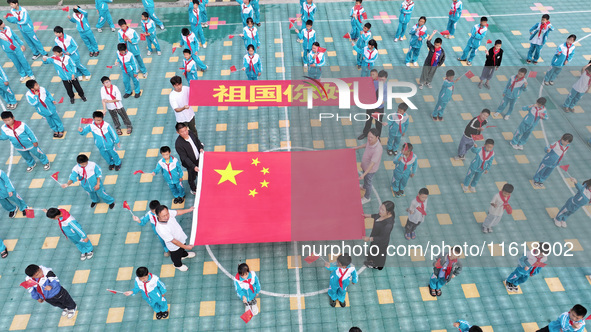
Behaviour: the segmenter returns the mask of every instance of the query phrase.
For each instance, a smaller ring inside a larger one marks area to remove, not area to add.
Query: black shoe
[[[164,311],[166,312],[162,312],[162,317],[163,319],[167,318],[169,314],[168,311]]]
[[[9,218],[15,218],[18,211],[18,208],[13,211],[9,212]]]
[[[113,209],[115,205],[114,201],[113,203],[109,204],[109,209]]]
[[[135,96],[133,97],[138,98],[141,96],[141,92],[136,94],[135,95]]]
[[[128,98],[132,95],[131,94],[125,93],[123,96],[123,98]]]
[[[75,102],[75,99],[74,98],[70,98],[71,105],[72,104],[76,103]]]
[[[116,167],[114,166],[116,165],[112,164],[110,165],[109,166],[109,170],[112,170]]]
[[[122,164],[118,165],[115,165],[115,171],[119,171],[121,168]]]
[[[81,96],[82,101],[85,102],[87,101],[87,98],[85,96]]]
[[[404,196],[404,191],[402,190],[399,191],[400,196]]]
[[[341,302],[339,301],[340,306],[342,307],[346,307],[346,301]]]
[[[387,154],[391,156],[395,153],[394,152],[393,150],[387,150]]]
[[[439,121],[443,121],[443,117],[438,116],[437,119]]]
[[[179,204],[182,204],[185,200],[185,198],[183,197],[179,197]]]
[[[331,307],[334,307],[332,308],[336,307],[336,301],[333,300],[329,298],[330,302],[329,302]]]
[[[526,60],[526,63],[530,64],[532,61],[530,60]]]
[[[89,54],[90,57],[93,57],[94,55],[93,51],[92,53],[91,51]]]
[[[95,55],[93,56],[97,57],[99,55],[100,51],[95,52]]]
[[[178,204],[180,202],[178,200],[180,199],[175,197],[173,201],[174,204]]]
[[[367,134],[363,133],[359,136],[358,136],[357,140],[362,140],[366,138],[367,136]]]
[[[162,314],[163,313],[159,312],[157,313],[156,314],[156,319],[158,320],[162,319]]]
[[[92,208],[94,208],[97,204],[98,203],[92,202],[90,206]]]
[[[395,157],[398,153],[398,151],[394,151],[393,154]]]
[[[22,213],[23,217],[26,217],[26,210],[23,210]]]
[[[438,121],[438,118],[434,116],[432,116],[433,121]]]

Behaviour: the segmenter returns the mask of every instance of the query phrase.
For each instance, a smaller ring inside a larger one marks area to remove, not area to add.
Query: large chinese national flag
[[[198,191],[195,203],[191,241],[194,245],[275,242],[360,239],[364,232],[355,153],[352,149],[343,150],[283,152],[205,152],[201,157]]]

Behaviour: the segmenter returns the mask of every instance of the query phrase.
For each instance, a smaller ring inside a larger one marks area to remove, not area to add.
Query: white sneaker
[[[422,89],[421,90],[423,89],[423,84],[419,84],[418,89]]]
[[[500,117],[501,115],[501,113],[497,112],[495,112],[493,116],[496,117]]]
[[[304,64],[304,68],[307,68],[308,65],[306,64]]]
[[[111,28],[111,29],[112,32],[116,32],[116,29],[115,28]]]
[[[67,308],[65,309],[64,309],[61,315],[62,316],[66,316],[68,314],[69,310]]]
[[[35,80],[35,76],[33,75],[29,77],[31,80]]]
[[[394,42],[398,42],[399,40],[399,38],[395,38],[394,41]]]
[[[469,192],[469,189],[462,183],[461,182],[461,187],[464,192],[467,193]]]
[[[455,155],[457,156],[454,156],[454,160],[457,160],[455,161],[460,160],[460,156],[459,155]]]
[[[84,253],[80,255],[80,259],[81,261],[85,261],[86,259],[86,253],[85,255]]]
[[[80,81],[83,80],[83,76],[78,76],[78,80]]]
[[[206,43],[201,46],[205,49],[207,48],[207,43]]]
[[[89,259],[91,259],[93,256],[94,255],[92,251],[91,252],[86,254],[86,258]]]
[[[561,227],[561,221],[559,221],[555,218],[553,219],[554,221],[555,226],[560,227]]]
[[[157,55],[160,56],[161,56],[162,52],[161,54],[161,51],[157,51]]]
[[[566,228],[567,226],[566,222],[565,221],[561,221],[561,225],[559,225],[563,228]]]
[[[97,28],[97,31],[100,33],[102,33],[103,29],[102,31],[102,28]]]
[[[371,201],[372,200],[364,197],[363,196],[361,200],[362,204],[365,204]]]
[[[84,76],[84,80],[90,80],[92,76],[93,75],[88,75],[90,76]]]
[[[524,149],[523,145],[518,145],[518,149],[521,150],[523,150]]]
[[[509,120],[510,116],[509,115],[505,115],[504,118],[504,120]]]
[[[148,56],[152,54],[152,52],[151,51],[147,51],[147,54]]]
[[[47,164],[43,165],[43,169],[47,171],[48,170],[50,169],[50,163],[48,162]]]
[[[73,318],[76,313],[77,309],[77,307],[74,308],[76,309],[70,310],[68,311],[67,318],[71,319],[72,318]]]
[[[196,192],[192,190],[189,192],[193,195],[196,195]]]
[[[259,311],[258,306],[259,305],[255,304],[251,306],[251,310],[252,314],[256,316],[257,314],[258,316]]]
[[[32,166],[27,167],[26,172],[30,172],[36,167],[36,163]]]
[[[428,88],[432,88],[432,85],[430,83],[426,83],[426,85]]]
[[[38,55],[33,55],[32,58],[32,60],[35,60],[41,56],[41,54],[36,54]]]
[[[519,150],[519,145],[516,145],[511,142],[508,143],[512,146],[513,149],[518,150]]]
[[[146,78],[148,77],[148,72],[144,73],[143,72],[143,77]]]
[[[472,193],[475,193],[476,191],[475,187],[471,187],[469,188]]]
[[[161,25],[160,28],[162,30],[164,30],[165,29],[164,25]]]
[[[18,80],[22,83],[26,81],[28,77],[26,75],[25,77],[22,77]]]
[[[182,265],[181,267],[175,267],[176,269],[180,271],[185,272],[189,269],[188,268],[186,265]]]
[[[467,66],[471,66],[473,64],[469,61],[467,61],[466,64]]]
[[[418,62],[414,62],[413,64],[414,66],[418,66]]]
[[[180,258],[183,259],[181,260],[193,258],[197,255],[195,254],[197,253],[193,252],[190,251],[186,253],[188,253],[188,256]]]
[[[406,66],[410,67],[411,65],[411,63],[406,63]]]

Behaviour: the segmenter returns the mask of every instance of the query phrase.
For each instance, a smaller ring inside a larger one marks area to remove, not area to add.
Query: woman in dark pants
[[[380,206],[378,214],[364,214],[364,217],[374,219],[374,223],[370,237],[364,236],[363,240],[367,242],[371,242],[370,246],[376,246],[379,250],[373,249],[374,256],[372,255],[370,250],[364,265],[371,268],[382,270],[385,264],[390,237],[395,222],[394,203],[391,201],[384,201]]]

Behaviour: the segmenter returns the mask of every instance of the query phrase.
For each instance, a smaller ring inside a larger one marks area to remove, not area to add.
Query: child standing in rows
[[[395,196],[395,197],[399,197],[404,196],[404,190],[407,184],[409,178],[411,178],[415,175],[418,163],[418,158],[413,152],[413,145],[410,143],[405,143],[402,149],[401,154],[398,158],[394,160],[395,168],[393,172],[392,185],[392,190]]]
[[[431,83],[436,72],[438,68],[444,64],[445,58],[445,52],[442,47],[442,39],[437,37],[432,45],[431,40],[438,30],[434,30],[428,38],[426,43],[429,50],[429,52],[424,62],[422,72],[420,79],[418,88],[422,90],[425,84],[428,88],[432,88]]]
[[[66,183],[61,185],[62,188],[66,188],[76,181],[80,181],[80,184],[89,195],[91,199],[90,208],[94,208],[99,203],[101,198],[107,204],[109,204],[109,209],[113,209],[115,205],[114,199],[105,192],[102,181],[101,182],[102,174],[100,167],[95,163],[90,161],[86,155],[81,154],[76,157],[77,165],[73,168],[69,179]]]
[[[50,169],[50,163],[46,154],[40,149],[38,141],[35,135],[28,125],[23,122],[15,120],[12,112],[8,111],[3,111],[0,116],[4,124],[0,129],[0,140],[9,140],[14,147],[21,155],[28,165],[26,171],[31,172],[37,165],[33,156],[37,158],[43,165],[43,169],[47,171]]]
[[[531,276],[538,274],[544,266],[550,252],[550,243],[540,242],[536,242],[532,244],[532,248],[526,255],[519,257],[518,267],[509,275],[505,281],[505,285],[508,292],[518,292],[520,284],[525,283],[529,278]]]
[[[136,276],[133,290],[125,292],[124,295],[128,296],[138,294],[136,293],[141,292],[142,296],[155,312],[158,320],[167,318],[169,314],[167,301],[164,295],[167,290],[164,284],[161,282],[159,277],[150,273],[146,267],[139,267],[136,271]]]
[[[313,43],[316,42],[316,32],[312,29],[313,23],[310,19],[306,23],[306,29],[301,30],[295,29],[295,31],[298,35],[298,41],[302,42],[303,51],[302,60],[305,68],[307,66],[308,53],[311,51]]]
[[[155,169],[152,172],[152,177],[161,172],[165,181],[168,185],[174,197],[174,204],[181,204],[184,202],[185,192],[182,184],[183,178],[183,172],[180,161],[171,155],[171,149],[167,146],[161,146],[160,151],[162,159],[158,161]]]
[[[49,94],[46,89],[42,87],[34,80],[28,80],[25,84],[28,89],[26,96],[27,102],[36,109],[38,114],[45,118],[49,126],[54,133],[53,138],[62,138],[64,134],[64,127],[56,108],[57,103],[50,92]]]
[[[11,218],[15,218],[20,208],[22,212],[23,216],[26,216],[26,211],[27,205],[25,202],[17,192],[8,176],[4,171],[0,170],[0,204],[5,210],[9,212],[8,217]]]
[[[370,31],[371,27],[371,23],[366,23],[363,28],[360,34],[360,38],[356,42],[355,46],[360,49],[364,49],[372,38],[372,34]],[[358,52],[357,55],[357,68],[360,69],[363,64],[363,60],[364,58],[363,54]]]
[[[405,239],[410,240],[416,238],[415,229],[424,221],[426,214],[429,191],[427,188],[421,188],[418,193],[415,199],[411,202],[410,206],[406,210],[408,213],[408,217],[407,222],[405,226]]]
[[[512,76],[508,82],[503,92],[503,99],[501,103],[497,109],[494,115],[496,117],[502,117],[506,120],[509,120],[510,116],[512,113],[516,102],[522,92],[527,90],[528,81],[524,78],[527,73],[527,68],[520,68],[517,74]],[[508,105],[507,113],[504,115],[502,114]]]
[[[156,25],[152,19],[150,19],[148,12],[143,12],[141,21],[142,29],[144,32],[147,44],[148,51],[147,52],[147,56],[151,55],[153,50],[156,49],[157,55],[161,56],[161,50],[158,39],[156,35]]]
[[[455,38],[454,36],[456,28],[457,23],[462,15],[463,7],[462,1],[458,0],[453,0],[451,6],[449,13],[447,28],[449,35],[445,35],[446,38],[450,39]]]
[[[358,281],[358,275],[355,267],[351,263],[352,260],[350,254],[343,254],[337,257],[336,265],[332,265],[326,261],[325,266],[331,272],[328,292],[331,307],[336,307],[336,301],[339,301],[340,307],[346,307],[346,298],[347,288],[350,283],[356,284]]]
[[[494,139],[487,139],[485,142],[485,146],[479,149],[475,143],[471,151],[476,154],[476,155],[471,163],[464,181],[461,186],[464,192],[476,192],[476,187],[479,181],[482,174],[487,174],[492,165],[494,158]]]
[[[549,20],[550,18],[549,14],[543,14],[540,22],[535,24],[529,29],[530,35],[529,39],[530,41],[530,47],[527,56],[526,62],[529,63],[537,64],[540,56],[541,49],[545,45],[550,31],[554,31],[554,27],[552,25]]]
[[[398,106],[397,113],[391,114],[388,118],[388,122],[384,121],[383,124],[387,126],[389,134],[388,137],[387,151],[388,155],[398,155],[398,148],[401,141],[402,136],[404,136],[408,128],[409,123],[410,123],[408,114],[405,114],[409,106],[405,103],[400,103]]]
[[[351,44],[359,56],[360,53],[362,57],[361,72],[361,77],[369,77],[372,69],[379,55],[377,42],[372,38],[363,49],[358,48],[352,40]]]
[[[448,70],[442,86],[438,96],[438,100],[433,111],[432,116],[433,121],[443,121],[443,114],[447,104],[452,98],[454,90],[454,85],[459,81],[461,76],[454,80],[455,74],[455,70]]]
[[[573,34],[569,36],[564,44],[558,46],[554,55],[551,62],[551,68],[546,74],[543,81],[544,85],[554,85],[554,81],[560,73],[565,65],[572,60],[575,52],[575,45],[573,45],[576,40],[577,36]]]
[[[450,249],[448,254],[443,254],[439,256],[433,264],[433,273],[430,279],[429,286],[430,295],[434,297],[441,296],[442,292],[441,288],[448,283],[460,273],[462,269],[462,265],[459,260],[462,250],[460,246],[455,246]]]
[[[119,118],[120,116],[127,129],[127,134],[132,134],[132,125],[127,113],[122,103],[122,96],[117,86],[113,85],[109,77],[104,76],[100,79],[102,84],[101,91],[101,96],[103,108],[103,115],[108,110],[114,123],[116,132],[119,136],[123,134],[121,130],[121,125]]]
[[[492,78],[495,71],[497,71],[501,64],[504,51],[502,49],[502,40],[496,40],[493,47],[486,51],[486,59],[484,67],[482,73],[480,77],[480,81],[477,88],[481,89],[483,85],[490,90],[489,82]]]
[[[120,141],[119,137],[110,125],[104,121],[104,114],[100,111],[95,111],[93,114],[93,122],[83,128],[78,128],[79,133],[83,136],[91,132],[94,137],[94,142],[101,155],[109,165],[109,170],[114,170],[119,171],[122,163],[118,154],[115,150],[115,144],[120,149]]]
[[[567,200],[554,219],[554,222],[557,227],[561,227],[566,228],[567,226],[566,221],[570,215],[576,212],[577,210],[591,202],[591,179],[585,181],[580,185],[575,178],[571,178],[571,180],[574,184],[578,192],[572,197]]]
[[[574,112],[574,108],[583,95],[591,90],[591,61],[581,69],[581,76],[573,86],[562,107],[565,112]]]
[[[522,109],[528,112],[520,124],[513,136],[513,139],[509,142],[512,147],[517,150],[523,150],[523,146],[527,141],[534,128],[536,127],[540,120],[548,120],[548,115],[545,106],[546,102],[546,98],[542,97],[537,99],[535,104],[523,107]]]
[[[261,288],[259,279],[254,271],[250,271],[249,266],[245,263],[239,264],[237,274],[235,275],[234,282],[235,289],[239,298],[241,299],[245,306],[245,311],[250,310],[254,316],[259,313],[256,296],[260,293]]]
[[[471,36],[468,41],[466,46],[462,54],[458,59],[460,61],[468,61],[465,63],[469,66],[471,66],[474,57],[483,39],[485,38],[488,28],[487,17],[481,17],[480,24],[476,24],[471,31]]]
[[[565,133],[560,140],[546,147],[545,150],[546,154],[542,160],[536,172],[533,177],[533,186],[537,188],[542,188],[545,181],[550,175],[555,168],[555,167],[559,165],[562,159],[568,150],[573,140],[573,135],[569,133]]]
[[[349,34],[352,41],[356,42],[360,36],[361,26],[363,26],[363,20],[366,15],[365,10],[362,6],[362,0],[355,0],[355,6],[351,9],[350,16],[351,26],[351,30]]]
[[[512,213],[512,209],[508,202],[512,193],[514,189],[513,185],[506,183],[498,193],[494,195],[489,207],[488,213],[483,223],[482,228],[482,233],[492,233],[493,231],[492,227],[496,226],[500,221],[502,217],[505,210],[510,214]]]
[[[81,253],[80,260],[82,261],[93,258],[93,246],[85,231],[83,230],[81,226],[74,217],[72,217],[68,211],[64,209],[50,208],[43,211],[46,212],[46,216],[50,219],[58,221],[58,224],[61,231],[71,242],[75,244],[78,249]]]
[[[396,32],[394,42],[396,42],[403,39],[405,33],[409,22],[411,18],[412,12],[414,9],[414,2],[411,0],[406,0],[401,3],[399,20],[399,24]]]
[[[411,36],[409,47],[405,60],[406,66],[411,66],[411,64],[418,67],[418,62],[417,62],[421,47],[422,47],[423,43],[424,36],[427,36],[427,27],[425,26],[426,20],[427,20],[425,16],[421,16],[417,24],[413,27],[409,33]]]

